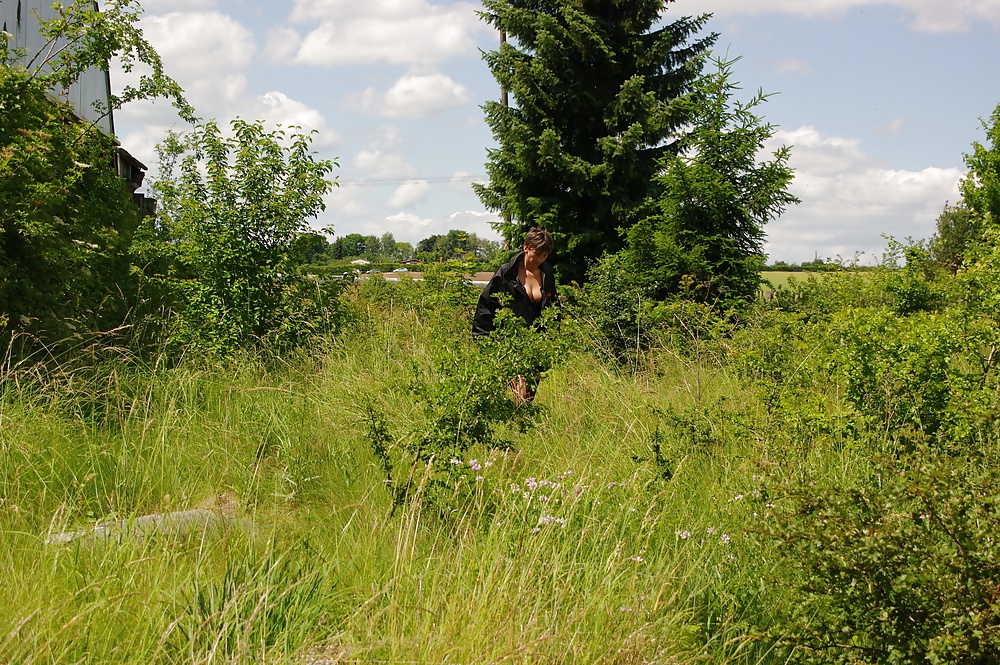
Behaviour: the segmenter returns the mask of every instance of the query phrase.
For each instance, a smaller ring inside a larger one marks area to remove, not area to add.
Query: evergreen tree
[[[756,114],[757,108],[770,96],[759,91],[746,103],[733,99],[740,87],[731,81],[733,60],[711,59],[717,69],[699,80],[683,104],[690,106],[691,127],[678,139],[679,153],[665,156],[661,162],[659,214],[635,226],[629,233],[628,246],[637,272],[649,276],[652,298],[659,300],[676,293],[685,277],[690,279],[698,297],[733,304],[735,300],[749,301],[756,295],[765,258],[763,251],[765,223],[781,215],[787,207],[800,201],[788,191],[794,175],[788,164],[791,148],[781,145],[768,160],[764,158],[766,144],[777,130]]]
[[[490,185],[473,185],[487,208],[500,212],[504,220],[497,226],[509,242],[516,242],[531,225],[545,227],[554,234],[556,263],[562,279],[584,279],[587,262],[623,246],[619,229],[626,229],[648,214],[659,160],[673,149],[670,138],[686,120],[683,106],[674,103],[699,75],[701,56],[715,40],[715,34],[691,41],[709,17],[681,18],[656,29],[670,0],[484,0],[484,19],[516,40],[483,55],[499,84],[514,96],[512,106],[488,101],[483,108],[499,147],[489,152]]]

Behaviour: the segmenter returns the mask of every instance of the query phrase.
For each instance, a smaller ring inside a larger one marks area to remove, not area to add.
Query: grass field
[[[279,361],[184,362],[170,369],[112,353],[82,366],[6,370],[0,383],[0,586],[7,601],[0,608],[0,662],[22,663],[778,663],[788,658],[766,634],[790,590],[773,582],[780,551],[767,534],[773,527],[769,491],[784,481],[820,475],[830,483],[873,477],[871,450],[852,443],[842,387],[827,379],[806,380],[785,392],[750,380],[752,369],[722,359],[734,340],[703,341],[689,330],[622,365],[585,346],[576,347],[541,383],[530,428],[507,430],[508,446],[474,448],[453,463],[469,470],[451,503],[423,505],[421,469],[414,470],[412,499],[395,511],[365,432],[365,405],[376,405],[398,433],[426,418],[420,383],[437,382],[436,356],[471,352],[463,310],[409,306],[404,292],[375,301],[355,298],[356,323],[321,348]],[[149,514],[194,509],[213,511],[223,522],[219,529],[53,544],[50,535]]]

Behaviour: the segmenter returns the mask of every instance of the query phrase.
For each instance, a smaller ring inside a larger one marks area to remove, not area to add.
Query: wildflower
[[[485,478],[481,475],[477,475],[475,478],[476,481],[481,481]]]
[[[550,515],[541,515],[538,521],[538,525],[546,525],[556,523],[556,524],[565,525],[565,518],[558,518],[554,516]]]
[[[731,539],[729,535],[727,534],[723,534],[720,536],[720,540],[723,544],[727,544],[730,543]]]
[[[731,499],[730,502],[737,502],[742,500],[745,498],[743,494],[738,494]]]
[[[712,535],[718,530],[714,527],[708,527],[707,532],[708,535]]]
[[[462,460],[457,459],[453,458],[449,462],[453,465],[464,465],[462,461]]]
[[[478,472],[482,470],[482,466],[478,460],[474,459],[469,461],[469,465],[472,470]]]
[[[634,556],[629,559],[635,562],[640,563],[644,561],[644,559],[640,556]]]
[[[537,499],[541,502],[548,502],[550,497],[546,495],[539,495]]]
[[[484,463],[484,468],[488,468],[494,465],[492,461],[488,461]]]
[[[528,477],[525,482],[527,487],[529,491],[534,491],[538,487],[538,483],[537,479],[533,477]]]
[[[691,535],[690,531],[685,530],[683,531],[678,531],[674,534],[682,540],[686,540],[689,539]]]
[[[510,488],[512,493],[518,493],[520,492],[520,488],[518,484],[516,483],[511,483]]]

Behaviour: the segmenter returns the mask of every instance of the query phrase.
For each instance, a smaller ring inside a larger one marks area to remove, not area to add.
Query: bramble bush
[[[886,460],[869,480],[845,487],[814,480],[803,485],[799,479],[784,486],[765,534],[780,557],[769,582],[785,596],[786,602],[778,606],[770,637],[787,649],[788,662],[836,664],[996,663],[1000,657],[1000,598],[996,589],[1000,563],[996,540],[1000,522],[1000,479],[994,458],[974,452],[957,455],[926,446],[903,458]]]
[[[553,307],[540,318],[536,329],[527,326],[507,309],[497,312],[495,332],[474,342],[439,345],[434,358],[435,371],[409,384],[422,406],[424,420],[400,434],[383,412],[370,403],[365,407],[366,437],[385,475],[385,483],[392,496],[394,507],[401,505],[419,492],[420,501],[443,512],[459,507],[474,489],[480,469],[465,462],[471,448],[478,446],[486,450],[513,447],[504,433],[512,428],[522,432],[529,429],[540,408],[533,403],[517,404],[510,386],[512,378],[523,375],[533,391],[544,374],[560,361],[568,346],[566,338],[559,332]]]

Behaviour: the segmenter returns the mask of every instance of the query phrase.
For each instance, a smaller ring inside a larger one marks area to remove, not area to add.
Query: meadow
[[[840,274],[808,282],[733,321],[685,304],[669,312],[641,346],[614,353],[588,318],[586,301],[565,304],[555,334],[563,341],[532,405],[490,422],[490,445],[472,442],[458,456],[407,465],[406,432],[426,432],[434,391],[464,359],[479,357],[467,334],[474,288],[370,280],[345,293],[352,316],[340,332],[292,356],[168,361],[141,359],[122,349],[103,349],[62,362],[4,367],[0,383],[0,589],[0,661],[15,663],[705,663],[880,662],[990,662],[997,640],[991,577],[996,571],[993,413],[998,383],[979,362],[994,329],[945,306],[900,314],[896,272],[876,278]],[[198,508],[220,516],[220,528],[52,542],[53,535],[151,514]],[[378,412],[394,431],[385,456],[409,472],[409,492],[396,502],[373,444],[369,414]]]

